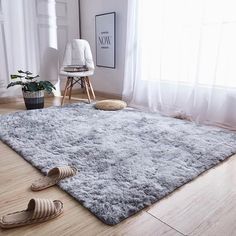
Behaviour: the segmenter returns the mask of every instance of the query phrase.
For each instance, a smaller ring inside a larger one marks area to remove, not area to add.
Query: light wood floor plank
[[[231,225],[231,221],[227,221],[227,217],[231,216],[236,220],[236,208],[235,210],[236,202],[235,192],[236,180],[236,154],[233,157],[221,164],[205,173],[193,181],[177,190],[172,194],[151,207],[148,212],[159,219],[170,225],[181,232],[187,235],[198,235],[198,231],[202,235],[209,230],[209,234],[205,235],[214,235],[218,232],[224,233],[219,235],[236,235],[236,228],[235,223]],[[221,228],[223,223],[228,227]],[[233,234],[228,234],[228,232],[233,232]]]
[[[222,199],[221,204],[218,204],[218,205],[215,210],[210,213],[205,221],[204,221],[189,235],[196,236],[206,235],[223,236],[235,236],[236,234],[236,226],[235,222],[236,216],[236,195],[234,192],[230,193]]]

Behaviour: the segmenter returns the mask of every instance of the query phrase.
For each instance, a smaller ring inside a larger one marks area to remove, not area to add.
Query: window
[[[190,84],[209,85],[229,87],[236,87],[236,0],[141,0],[139,10],[139,36],[141,48],[141,56],[143,79],[148,80],[156,80],[174,82],[181,82]]]

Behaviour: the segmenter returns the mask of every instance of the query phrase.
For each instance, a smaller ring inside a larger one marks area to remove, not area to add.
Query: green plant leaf
[[[27,76],[24,78],[28,80],[32,80],[41,76],[37,75],[35,76]]]
[[[18,70],[18,73],[22,74],[31,75],[32,75],[32,72],[26,71]]]
[[[17,82],[12,82],[8,84],[7,88],[17,85],[19,85],[23,86],[26,84],[21,81],[15,81]]]
[[[33,77],[31,72],[27,71],[18,70],[18,73],[23,75],[19,75],[15,74],[11,75],[11,79],[22,78],[24,78],[28,81],[24,81],[24,82],[20,80],[20,81],[13,82],[8,85],[8,88],[17,85],[21,85],[23,91],[35,92],[36,91],[44,90],[49,93],[52,93],[53,89],[56,89],[53,84],[49,81],[37,81],[36,78],[41,77],[38,75],[34,76]]]
[[[55,88],[51,82],[47,81],[39,81],[40,86],[47,92],[50,93],[52,93],[52,90],[55,89]]]
[[[38,91],[39,90],[38,87],[38,83],[36,82],[28,82],[27,84],[26,82],[27,91],[34,92],[34,91]]]
[[[9,76],[11,77],[11,79],[23,78],[24,76],[13,74]]]
[[[21,70],[18,70],[18,73],[20,73],[23,74],[21,73],[25,74],[25,72]]]

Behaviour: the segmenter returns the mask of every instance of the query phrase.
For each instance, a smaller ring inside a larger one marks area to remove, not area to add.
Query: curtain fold
[[[231,0],[128,0],[128,7],[126,55],[123,97],[131,106],[138,107],[160,112],[167,115],[193,120],[198,122],[216,125],[236,130],[236,12],[232,10],[236,8],[236,2]]]

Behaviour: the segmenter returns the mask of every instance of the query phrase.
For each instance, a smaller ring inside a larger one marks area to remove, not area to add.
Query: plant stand
[[[22,90],[23,95],[25,103],[25,105],[27,109],[27,110],[36,109],[40,109],[44,107],[44,91],[42,90],[34,92],[30,92],[26,91],[26,92]]]

